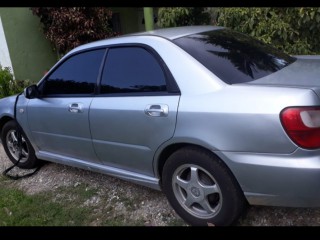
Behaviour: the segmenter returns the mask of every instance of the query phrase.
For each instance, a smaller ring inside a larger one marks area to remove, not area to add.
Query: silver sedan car
[[[189,26],[132,34],[91,43],[78,47],[66,54],[38,83],[25,89],[24,94],[0,99],[0,124],[2,144],[10,160],[15,163],[18,159],[17,129],[22,129],[22,158],[18,165],[22,168],[33,168],[42,160],[59,163],[103,173],[163,191],[174,210],[190,225],[231,225],[239,218],[248,204],[261,205],[301,207],[320,207],[320,57],[290,56],[272,47],[247,36],[222,27],[210,26]]]

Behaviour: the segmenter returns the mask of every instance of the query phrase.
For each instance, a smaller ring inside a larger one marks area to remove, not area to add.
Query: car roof
[[[163,28],[150,31],[135,33],[124,35],[123,36],[145,35],[150,35],[163,37],[171,40],[179,38],[185,36],[202,32],[210,31],[215,30],[222,29],[225,27],[213,26],[183,26],[183,27]]]
[[[185,36],[195,34],[203,32],[217,30],[225,28],[218,26],[202,25],[204,26],[188,26],[168,28],[158,29],[150,31],[133,33],[100,40],[85,44],[79,46],[75,48],[65,55],[65,57],[75,52],[89,48],[102,46],[110,44],[122,43],[126,42],[126,40],[130,41],[137,37],[148,37],[153,36],[165,38],[169,40],[173,40]]]

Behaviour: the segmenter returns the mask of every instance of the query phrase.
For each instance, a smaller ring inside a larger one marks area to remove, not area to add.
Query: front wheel
[[[1,139],[4,149],[6,153],[9,158],[14,164],[18,161],[20,153],[18,146],[17,131],[17,124],[15,121],[11,120],[5,124],[2,130]],[[39,163],[39,160],[36,158],[34,149],[24,133],[22,133],[22,144],[21,159],[18,165],[18,167],[22,168],[27,169],[35,168]]]
[[[179,150],[171,155],[164,166],[162,178],[163,184],[163,189],[167,197],[170,204],[179,215],[183,219],[189,224],[197,226],[207,226],[212,224],[216,226],[229,225],[238,219],[245,207],[245,199],[241,189],[228,168],[222,163],[220,159],[206,151],[193,147],[188,147]]]

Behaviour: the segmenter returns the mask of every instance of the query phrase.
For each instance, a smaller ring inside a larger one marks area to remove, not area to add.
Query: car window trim
[[[102,72],[100,78],[100,82],[98,83],[98,87],[99,91],[97,95],[98,96],[100,95],[107,96],[115,95],[128,96],[132,95],[136,96],[140,95],[141,96],[147,95],[149,96],[154,95],[156,96],[160,94],[161,95],[181,95],[180,90],[171,72],[161,57],[157,52],[157,51],[150,46],[145,44],[139,43],[125,43],[123,44],[114,44],[106,46],[107,48],[105,59],[103,60],[104,62],[102,71],[103,71],[108,54],[109,49],[115,48],[130,47],[139,47],[144,49],[152,55],[155,59],[161,68],[164,74],[166,83],[167,91],[163,92],[141,92],[137,93],[133,92],[129,93],[102,93],[100,92],[102,77]]]
[[[94,96],[97,97],[127,97],[144,96],[174,96],[181,95],[178,93],[170,93],[166,91],[167,92],[137,92],[119,93],[102,93]]]
[[[94,47],[86,49],[80,50],[69,55],[47,73],[47,75],[38,85],[40,95],[38,96],[41,98],[48,98],[67,97],[90,97],[94,96],[97,92],[98,84],[100,80],[99,79],[101,76],[101,72],[103,68],[104,64],[106,58],[107,50],[106,46],[101,46],[97,47]],[[98,72],[98,75],[95,84],[94,91],[93,93],[83,94],[52,94],[44,95],[43,92],[43,86],[47,80],[50,75],[58,68],[70,58],[80,54],[92,51],[96,51],[94,50],[105,50],[104,54],[102,58]]]
[[[47,75],[38,85],[40,94],[40,98],[57,98],[61,97],[65,98],[76,97],[104,97],[108,96],[112,97],[121,96],[160,96],[177,95],[181,95],[180,90],[171,72],[164,61],[154,48],[148,45],[140,43],[125,43],[123,44],[114,44],[95,47],[80,50],[71,54],[49,71]],[[144,49],[150,53],[156,60],[164,73],[167,87],[167,92],[141,92],[137,93],[133,92],[129,93],[100,93],[102,75],[109,49],[112,48],[119,48],[122,47],[140,47]],[[105,51],[104,55],[102,58],[101,63],[98,74],[96,84],[94,89],[94,93],[84,94],[53,94],[43,95],[42,93],[44,84],[49,76],[59,67],[66,61],[71,58],[79,54],[96,50],[100,49],[104,49]]]

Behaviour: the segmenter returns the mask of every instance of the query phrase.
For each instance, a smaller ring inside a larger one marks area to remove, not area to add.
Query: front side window
[[[96,84],[99,71],[101,64],[105,51],[105,49],[100,49],[98,50],[94,50],[78,54],[71,57],[64,62],[51,74],[47,78],[44,83],[43,90],[43,95],[68,94],[93,94]]]
[[[134,93],[157,92],[163,92],[167,91],[165,74],[157,60],[149,51],[141,47],[120,47],[109,49],[103,72],[101,83],[101,93]]]

